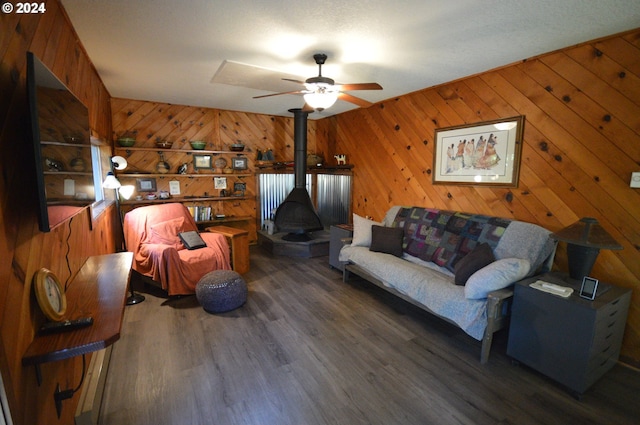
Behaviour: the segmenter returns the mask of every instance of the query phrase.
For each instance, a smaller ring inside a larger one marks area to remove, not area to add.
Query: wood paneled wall
[[[189,142],[193,140],[202,140],[207,142],[206,150],[229,150],[232,143],[244,143],[245,148],[242,154],[247,157],[250,171],[259,172],[255,162],[258,150],[264,152],[269,149],[273,151],[276,161],[292,161],[294,156],[293,127],[293,118],[220,110],[208,108],[125,99],[113,98],[112,103],[114,143],[118,137],[127,136],[136,138],[136,147],[153,147],[157,139],[173,142],[169,153],[165,153],[165,160],[170,163],[172,172],[183,162],[192,163],[191,155],[175,153],[178,151],[191,149]],[[258,204],[255,197],[248,200],[203,201],[201,204],[211,205],[215,212],[231,216],[251,216],[256,218],[249,226],[250,241],[257,242],[257,213]],[[132,151],[128,161],[130,166],[125,172],[152,172],[160,157],[154,152]],[[212,179],[197,178],[181,184],[181,191],[184,195],[201,196],[205,193],[212,194],[216,193]],[[308,152],[316,152],[316,125],[314,121],[309,121],[307,130],[308,136]],[[257,177],[247,177],[247,194],[257,196]],[[168,179],[161,178],[157,180],[158,190],[168,190]]]
[[[640,170],[640,30],[543,55],[509,66],[383,102],[366,109],[355,110],[318,123],[318,140],[330,153],[346,153],[349,162],[354,164],[354,212],[380,219],[391,205],[418,205],[509,217],[539,224],[553,231],[559,230],[586,216],[595,217],[624,248],[620,251],[602,251],[592,273],[596,277],[634,290],[622,351],[623,360],[640,366],[640,190],[629,188],[631,173]],[[477,186],[432,185],[434,129],[525,114],[524,139],[519,186],[515,188],[489,188]],[[566,271],[565,245],[560,244],[555,267]]]
[[[31,290],[31,277],[41,266],[51,269],[62,281],[66,281],[77,272],[89,256],[115,251],[114,237],[115,209],[110,208],[91,227],[88,209],[47,233],[39,233],[36,211],[36,196],[26,95],[26,51],[33,51],[89,108],[91,127],[94,133],[106,139],[111,137],[111,115],[109,107],[109,95],[80,44],[67,16],[57,0],[48,0],[46,4],[46,13],[38,15],[0,14],[0,169],[0,368],[8,394],[12,418],[18,424],[72,424],[79,393],[63,403],[62,418],[57,419],[53,398],[55,388],[58,382],[63,389],[76,387],[80,379],[82,366],[80,358],[44,364],[42,370],[43,385],[37,386],[34,367],[22,367],[22,355],[31,341],[35,331],[44,321]]]

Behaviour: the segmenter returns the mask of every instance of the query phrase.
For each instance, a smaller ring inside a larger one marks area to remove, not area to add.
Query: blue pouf
[[[208,273],[202,277],[196,286],[196,295],[198,302],[202,305],[203,309],[209,313],[219,313],[229,311],[239,307],[246,302],[248,290],[246,283],[240,274],[231,270],[217,270]]]

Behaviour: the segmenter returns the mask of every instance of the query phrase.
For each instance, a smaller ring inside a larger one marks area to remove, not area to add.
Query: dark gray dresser
[[[564,385],[578,397],[615,365],[619,356],[631,295],[631,290],[610,285],[592,301],[579,297],[579,283],[567,283],[561,275],[554,273],[523,280],[515,285],[507,353],[512,358],[538,371]],[[574,288],[573,294],[566,298],[544,292],[528,286],[538,279]]]

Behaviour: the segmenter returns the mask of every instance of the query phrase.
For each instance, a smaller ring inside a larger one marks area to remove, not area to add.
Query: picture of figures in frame
[[[434,184],[489,185],[511,187],[517,187],[521,154],[524,120],[524,116],[515,117],[467,125],[436,129],[435,133],[434,164],[432,176]]]

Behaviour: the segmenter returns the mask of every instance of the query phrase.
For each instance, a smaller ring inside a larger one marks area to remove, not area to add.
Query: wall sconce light
[[[577,222],[557,232],[552,234],[553,238],[567,243],[567,251],[569,274],[572,279],[582,280],[584,276],[589,276],[600,250],[600,249],[619,250],[624,249],[606,231],[595,218],[588,217],[584,217]]]

